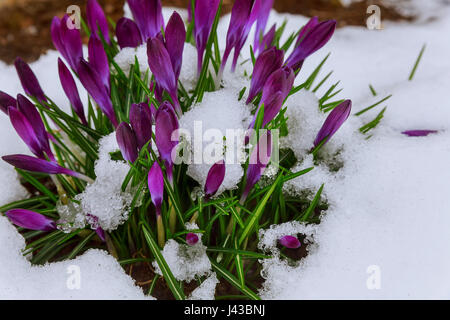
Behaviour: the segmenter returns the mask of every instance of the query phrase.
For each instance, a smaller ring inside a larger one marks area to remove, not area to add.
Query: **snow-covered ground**
[[[450,87],[450,18],[450,10],[444,7],[437,11],[431,5],[424,14],[437,19],[422,19],[413,24],[383,22],[384,30],[373,31],[360,27],[340,28],[326,47],[308,59],[297,82],[301,82],[323,58],[328,52],[332,52],[324,68],[323,76],[330,70],[335,70],[329,83],[339,80],[344,89],[339,96],[352,99],[354,112],[370,105],[388,94],[394,95],[386,103],[367,113],[362,120],[369,121],[387,104],[386,116],[375,130],[371,139],[365,141],[356,131],[361,125],[361,119],[353,116],[333,138],[328,147],[344,146],[341,155],[345,166],[336,174],[331,174],[324,168],[319,167],[292,183],[317,189],[325,181],[324,194],[331,205],[320,225],[310,230],[315,244],[300,266],[294,268],[276,260],[267,262],[265,266],[266,283],[261,293],[264,298],[296,299],[325,298],[387,299],[394,298],[450,298],[450,172],[450,103],[447,92]],[[24,245],[24,240],[4,217],[0,217],[0,284],[0,298],[143,298],[143,293],[123,271],[115,260],[102,251],[92,250],[74,260],[40,267],[32,267],[19,251]],[[50,52],[31,66],[36,73],[45,92],[61,105],[68,104],[57,78],[56,53]],[[13,169],[4,163],[0,163],[0,205],[24,197],[25,192],[18,182]],[[0,155],[21,152],[26,152],[26,148],[12,129],[7,118],[0,114]],[[0,89],[11,94],[22,91],[13,67],[0,63]],[[305,17],[273,13],[268,24],[288,19],[286,34],[298,29],[306,21]],[[81,289],[70,290],[67,286],[71,264],[81,268]],[[440,133],[420,138],[405,137],[400,131],[411,129],[437,129]],[[428,45],[413,81],[408,81],[408,75],[424,42]],[[225,17],[218,27],[224,40],[229,17]],[[304,101],[294,96],[288,102],[289,109]],[[367,87],[370,82],[379,94],[374,98]]]

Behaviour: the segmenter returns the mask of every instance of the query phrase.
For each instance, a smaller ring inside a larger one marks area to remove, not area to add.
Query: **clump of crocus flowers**
[[[244,265],[254,258],[264,258],[262,254],[254,253],[257,229],[290,219],[298,213],[288,213],[294,205],[286,205],[282,190],[284,182],[300,174],[289,172],[290,168],[282,168],[266,187],[258,184],[270,163],[273,145],[273,130],[278,130],[285,119],[283,109],[289,96],[300,89],[293,85],[306,59],[327,44],[337,27],[334,20],[321,21],[315,16],[292,37],[293,48],[288,56],[280,44],[277,25],[266,28],[273,0],[236,0],[232,10],[224,48],[219,48],[217,37],[217,22],[220,16],[221,0],[198,0],[190,3],[188,22],[175,11],[165,24],[160,0],[127,0],[133,19],[121,18],[115,26],[115,37],[110,32],[111,26],[97,0],[88,0],[87,5],[87,55],[83,53],[82,31],[72,27],[69,15],[53,18],[51,25],[51,40],[61,56],[55,64],[62,88],[71,107],[71,113],[64,112],[45,93],[29,65],[18,57],[15,64],[22,86],[28,98],[20,94],[15,98],[0,90],[0,108],[9,118],[13,127],[33,155],[8,155],[1,158],[15,167],[25,180],[33,185],[46,198],[29,207],[12,207],[4,213],[16,225],[29,230],[54,233],[59,245],[65,243],[58,237],[58,220],[54,214],[56,205],[69,203],[95,180],[95,164],[98,157],[98,143],[101,137],[114,133],[120,152],[113,157],[129,164],[130,169],[121,189],[131,188],[135,193],[127,222],[115,231],[105,232],[98,223],[98,218],[86,212],[91,229],[87,236],[79,230],[74,232],[73,237],[81,235],[77,253],[97,234],[112,254],[121,260],[155,257],[175,297],[182,299],[184,294],[168,269],[159,251],[168,239],[183,241],[190,247],[204,241],[215,271],[249,298],[258,297],[245,283]],[[232,191],[222,188],[227,172],[225,160],[220,160],[210,166],[200,196],[192,198],[191,191],[199,185],[186,175],[186,165],[175,164],[173,154],[180,144],[179,118],[201,98],[206,91],[220,90],[220,81],[229,59],[231,72],[238,72],[237,65],[253,26],[256,35],[251,41],[254,60],[253,70],[248,82],[248,92],[243,101],[254,108],[254,116],[249,124],[245,143],[248,149],[248,160],[242,165],[245,172],[238,187]],[[350,115],[351,101],[345,100],[335,104],[311,144],[314,154],[329,141]],[[197,51],[197,87],[188,93],[179,81],[185,42],[195,44]],[[129,75],[124,74],[114,62],[114,56],[122,49],[143,46],[147,48],[148,70],[139,70],[138,63],[132,67]],[[298,248],[301,244],[296,237],[287,234],[278,240],[286,248]],[[38,180],[47,175],[56,187],[56,194]],[[87,103],[82,101],[75,79],[79,81],[89,95]],[[197,223],[200,230],[186,230],[185,222]],[[411,135],[425,135],[417,132],[404,133]]]

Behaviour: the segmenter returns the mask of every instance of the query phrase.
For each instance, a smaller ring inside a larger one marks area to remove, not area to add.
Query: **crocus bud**
[[[157,161],[155,161],[149,171],[148,176],[148,186],[150,193],[151,198],[153,203],[156,208],[156,213],[158,217],[161,213],[161,209],[164,193],[164,180],[162,171]]]
[[[186,236],[186,241],[188,245],[192,246],[198,243],[199,239],[199,237],[194,233],[187,233]]]
[[[416,137],[427,136],[430,134],[433,134],[439,132],[436,130],[406,130],[408,131],[403,131],[402,134],[412,137]]]
[[[133,20],[123,17],[117,22],[116,29],[116,34],[118,41],[118,43],[121,49],[128,47],[135,48],[139,46],[143,43],[141,34],[137,25]]]
[[[165,32],[165,45],[170,58],[174,73],[175,77],[175,81],[178,81],[179,76],[181,71],[183,51],[186,37],[186,32],[183,20],[177,12],[174,11],[167,24]]]
[[[91,32],[96,38],[100,40],[100,36],[99,31],[100,31],[105,41],[110,45],[110,40],[108,27],[108,23],[104,13],[101,7],[96,0],[88,0],[86,7],[87,21],[88,26]]]
[[[273,47],[266,50],[261,53],[256,60],[254,65],[249,94],[248,98],[246,102],[247,104],[251,102],[261,90],[271,74],[282,66],[284,58],[284,52]]]
[[[69,16],[65,15],[61,20],[57,17],[53,18],[51,26],[51,36],[53,43],[55,47],[61,54],[67,62],[72,69],[76,70],[79,60],[83,57],[82,44],[80,30],[76,28],[68,28]]]
[[[41,88],[39,83],[35,75],[27,63],[25,63],[22,59],[18,57],[15,61],[15,67],[19,77],[21,83],[24,90],[26,94],[34,97],[41,101],[46,101],[45,95]]]
[[[249,159],[249,164],[247,169],[246,178],[246,184],[243,193],[241,197],[240,203],[243,204],[254,185],[259,181],[261,176],[264,171],[270,160],[272,148],[271,134],[270,130],[261,135],[259,140],[255,148],[253,149]]]
[[[139,28],[144,41],[146,41],[150,38],[155,37],[161,30],[164,26],[164,22],[162,14],[162,9],[161,5],[160,0],[127,0],[130,9],[134,19]]]
[[[17,102],[16,101],[15,99],[6,93],[2,91],[0,91],[0,110],[6,114],[8,115],[8,108],[11,107],[16,107]]]
[[[206,198],[208,198],[212,196],[217,192],[221,185],[224,179],[226,170],[225,162],[222,160],[213,165],[210,169],[207,176],[204,189],[205,194]]]
[[[314,141],[314,147],[317,147],[321,142],[323,145],[328,142],[330,138],[331,138],[347,119],[350,115],[352,103],[351,100],[346,100],[340,104],[331,111],[321,128],[316,137]]]
[[[69,69],[68,69],[60,58],[58,58],[58,68],[60,80],[64,91],[66,95],[70,102],[73,109],[80,119],[83,124],[87,126],[87,121],[85,115],[83,105],[80,99],[77,87],[73,77]]]
[[[195,2],[195,9],[194,34],[196,42],[197,52],[198,57],[197,70],[199,76],[202,69],[204,52],[206,48],[207,42],[209,38],[212,26],[219,6],[220,0],[199,0]]]
[[[138,150],[135,135],[128,123],[122,121],[116,129],[116,139],[124,159],[133,163],[135,162],[138,157]]]
[[[265,29],[270,12],[271,8],[272,10],[274,0],[258,0],[261,1],[260,8],[257,17],[257,19],[255,32],[254,47],[256,53],[260,47],[261,41],[263,37]],[[264,47],[261,48],[264,50]]]
[[[259,44],[259,46],[256,51],[257,52],[263,52],[263,51],[272,47],[275,38],[276,28],[276,24],[274,24],[271,28],[264,36]]]
[[[279,240],[280,244],[287,248],[294,249],[298,248],[302,245],[301,244],[297,237],[296,237],[288,235],[281,237]]]
[[[131,126],[136,137],[137,146],[140,150],[147,142],[151,142],[152,132],[152,115],[151,110],[147,103],[140,103],[138,104],[132,104],[130,108],[130,113],[129,117]]]
[[[4,213],[10,219],[12,223],[16,225],[30,230],[51,231],[56,229],[56,225],[54,221],[50,219],[39,213],[32,211],[24,209],[11,209]]]
[[[110,89],[110,72],[108,60],[106,53],[103,46],[102,42],[94,37],[91,36],[88,44],[89,64],[99,75],[104,85],[109,92]]]

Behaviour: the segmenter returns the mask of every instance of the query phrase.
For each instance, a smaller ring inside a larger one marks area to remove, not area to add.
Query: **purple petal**
[[[95,230],[96,233],[100,239],[104,242],[106,241],[105,238],[106,240],[105,236],[105,232],[101,227],[97,227]]]
[[[314,147],[317,147],[324,140],[323,144],[327,143],[330,138],[331,138],[347,119],[350,115],[352,103],[351,100],[346,100],[340,104],[331,111],[321,128],[317,136],[314,141]]]
[[[79,30],[75,28],[69,29],[67,25],[69,17],[67,14],[62,19],[59,24],[52,26],[52,38],[55,46],[61,53],[72,69],[76,70],[79,61],[83,56],[81,36]],[[53,21],[54,22],[58,21],[55,18]],[[59,45],[57,39],[59,36]],[[53,27],[55,27],[54,31]]]
[[[108,60],[105,50],[101,41],[91,36],[88,45],[89,59],[89,63],[92,68],[97,71],[101,78],[103,83],[109,92],[110,88],[110,72]]]
[[[131,162],[135,162],[138,157],[138,152],[136,139],[134,133],[128,123],[122,121],[116,129],[116,139],[124,159]]]
[[[13,224],[17,225],[26,229],[34,230],[47,231],[51,231],[56,229],[56,225],[54,221],[50,219],[39,213],[32,211],[24,209],[11,209],[4,213],[10,219]]]
[[[15,99],[6,93],[2,91],[0,91],[0,110],[6,114],[8,115],[8,108],[11,107],[16,107],[17,103],[16,99]]]
[[[60,80],[64,91],[71,104],[73,109],[80,119],[83,124],[87,125],[87,121],[85,117],[83,105],[80,99],[77,87],[73,77],[69,69],[68,69],[60,58],[58,58],[58,68]]]
[[[135,48],[139,46],[143,43],[141,34],[137,25],[133,20],[123,17],[117,22],[116,29],[116,34],[118,41],[118,43],[121,49],[128,47]]]
[[[161,215],[161,207],[163,199],[164,193],[164,180],[162,171],[157,161],[155,161],[148,173],[148,186],[153,204],[155,205],[157,211],[157,215]]]
[[[272,47],[275,38],[276,28],[276,24],[274,24],[271,28],[264,36],[258,47],[256,48],[255,52],[261,52],[267,49]]]
[[[92,33],[96,38],[100,40],[99,29],[104,39],[110,45],[110,39],[109,34],[108,23],[104,13],[101,7],[96,0],[88,0],[86,7],[87,20],[88,26]]]
[[[280,244],[287,248],[294,249],[298,248],[302,245],[301,244],[297,237],[296,237],[288,235],[286,236],[284,236],[279,239]]]
[[[186,241],[188,245],[192,246],[198,243],[199,239],[199,237],[194,233],[187,233],[186,236]]]
[[[177,12],[174,11],[167,24],[165,32],[166,48],[171,60],[176,82],[178,78],[181,70],[184,45],[186,37],[186,32],[183,20]]]
[[[129,117],[131,126],[135,134],[138,148],[141,149],[146,143],[150,141],[149,146],[151,145],[152,131],[152,115],[151,110],[147,103],[140,103],[138,104],[132,104],[130,108],[130,113]]]
[[[304,25],[300,31],[296,42],[295,47],[298,47],[303,39],[304,39],[305,35],[315,28],[319,23],[318,17],[316,16],[314,17],[313,17]]]
[[[161,4],[159,0],[127,0],[129,6],[133,16],[134,20],[138,26],[141,32],[144,41],[146,41],[150,38],[155,37],[157,33],[159,33],[164,26]]]
[[[267,23],[268,18],[271,10],[273,6],[274,0],[262,0],[261,2],[261,6],[259,10],[259,13],[257,17],[257,20],[255,32],[254,47],[255,49],[259,48],[261,38],[263,38],[264,33]]]
[[[418,137],[427,136],[430,134],[438,133],[438,131],[436,130],[406,130],[408,131],[404,131],[401,133],[411,137]]]
[[[212,196],[217,192],[221,185],[224,179],[226,169],[225,162],[222,160],[213,165],[210,169],[207,176],[204,189],[206,197],[208,198]]]
[[[23,88],[26,94],[35,97],[41,101],[46,101],[45,95],[41,88],[39,83],[35,75],[27,63],[25,63],[22,59],[18,57],[15,61],[15,66]]]

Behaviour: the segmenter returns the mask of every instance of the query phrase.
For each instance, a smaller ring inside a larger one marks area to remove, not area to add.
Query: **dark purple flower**
[[[96,38],[100,40],[99,29],[104,39],[110,45],[110,39],[109,34],[108,23],[104,13],[101,7],[96,0],[88,0],[86,8],[87,19],[87,23],[89,28],[91,32]]]
[[[6,93],[2,91],[0,91],[0,110],[6,114],[8,115],[8,108],[11,107],[16,107],[17,102],[16,101],[15,99]]]
[[[91,36],[89,40],[88,47],[89,61],[89,65],[99,74],[101,78],[103,83],[109,92],[110,89],[110,72],[108,60],[106,53],[103,46],[102,42],[94,37]]]
[[[61,20],[57,17],[53,18],[51,26],[51,35],[53,43],[55,47],[61,54],[67,62],[72,69],[76,70],[79,61],[83,56],[81,36],[79,30],[75,28],[69,29],[67,25],[68,19],[70,19],[68,15],[65,15]]]
[[[302,30],[297,41],[298,45],[297,45],[292,53],[286,61],[286,65],[290,67],[295,71],[300,69],[305,59],[312,54],[323,47],[330,39],[335,31],[336,25],[336,20],[327,20],[315,25],[315,23],[310,21]]]
[[[164,102],[158,109],[155,116],[155,141],[161,158],[164,162],[166,167],[167,175],[170,182],[174,181],[173,180],[172,174],[173,164],[172,153],[177,145],[179,137],[178,134],[179,125],[178,120],[171,106],[168,102]]]
[[[146,143],[150,141],[149,146],[151,145],[152,129],[152,114],[150,109],[147,103],[141,103],[137,104],[132,104],[130,108],[130,112],[129,117],[131,126],[136,137],[137,146],[140,150]]]
[[[116,139],[124,159],[133,163],[135,162],[138,157],[138,149],[135,135],[129,124],[125,122],[121,122],[116,130]]]
[[[199,239],[199,237],[194,233],[187,233],[186,236],[186,241],[188,245],[192,246],[198,243]]]
[[[266,50],[261,53],[256,60],[254,65],[250,88],[249,95],[246,104],[250,103],[257,95],[261,90],[271,74],[275,72],[276,70],[281,68],[284,58],[284,52],[273,47]]]
[[[99,106],[102,111],[109,119],[116,128],[118,123],[115,115],[108,89],[104,84],[101,77],[98,72],[91,67],[90,64],[83,60],[80,60],[77,71],[81,82],[85,88],[91,96],[96,102]]]
[[[406,130],[408,131],[404,131],[401,133],[411,137],[416,137],[427,136],[430,134],[438,133],[438,131],[436,130]]]
[[[352,103],[351,100],[346,100],[340,104],[331,111],[321,128],[314,141],[314,147],[317,147],[323,141],[323,145],[328,142],[330,138],[331,138],[347,119],[350,115]]]
[[[47,101],[44,93],[40,86],[40,85],[35,75],[27,63],[25,63],[22,59],[18,57],[15,61],[15,67],[19,77],[21,83],[24,90],[26,94],[34,97],[41,101]]]
[[[221,185],[224,179],[226,169],[225,162],[222,160],[214,164],[210,169],[207,176],[204,189],[205,194],[206,198],[210,198],[212,196],[217,192]]]
[[[256,52],[261,52],[267,49],[272,47],[275,38],[276,28],[276,24],[274,24],[271,28],[264,36],[259,44],[258,48],[257,48]]]
[[[167,24],[165,32],[165,45],[170,58],[174,73],[175,77],[175,81],[177,81],[181,72],[182,60],[184,45],[186,37],[186,32],[183,20],[177,12],[174,11]]]
[[[148,176],[148,186],[150,194],[152,201],[156,208],[156,212],[157,216],[161,216],[161,209],[164,193],[164,180],[162,171],[157,161],[155,161],[149,171]]]
[[[279,239],[280,244],[287,248],[294,249],[298,248],[302,245],[301,244],[297,237],[296,237],[288,235],[286,236],[284,236]]]
[[[199,76],[202,68],[204,52],[206,48],[207,42],[209,38],[212,26],[219,6],[220,0],[197,0],[195,3],[195,11],[194,32],[196,43],[198,59],[197,70]]]
[[[267,23],[268,18],[270,13],[271,8],[272,10],[274,0],[258,0],[261,1],[260,7],[257,18],[255,33],[254,45],[255,53],[259,50]],[[264,50],[264,47],[262,47],[262,50]]]
[[[272,148],[271,131],[267,131],[261,134],[260,138],[257,144],[254,149],[253,149],[249,159],[249,163],[246,174],[246,184],[243,192],[241,198],[240,202],[242,205],[245,201],[248,195],[254,186],[259,180],[270,160]]]
[[[118,41],[118,43],[121,49],[128,47],[135,48],[139,46],[143,43],[141,34],[137,25],[133,20],[123,17],[117,22],[116,29],[116,34]]]
[[[97,227],[95,230],[96,233],[100,239],[104,242],[106,241],[105,238],[106,240],[105,236],[105,232],[101,227]]]
[[[83,124],[87,126],[87,121],[85,115],[83,105],[80,99],[77,87],[74,79],[69,69],[68,69],[60,58],[58,58],[58,68],[60,80],[64,91],[66,95],[70,102],[73,109],[80,119]]]
[[[56,225],[54,221],[50,219],[39,213],[32,211],[24,209],[11,209],[4,213],[10,219],[12,223],[16,225],[30,230],[51,231],[56,229]]]
[[[295,46],[295,48],[299,46],[301,42],[304,38],[307,33],[308,33],[319,24],[319,21],[317,16],[310,18],[310,20],[303,26],[298,35],[297,40]]]
[[[164,26],[164,20],[163,20],[161,4],[159,0],[127,0],[129,6],[133,16],[134,20],[139,28],[144,41],[146,41],[150,38],[155,37],[161,30]]]

